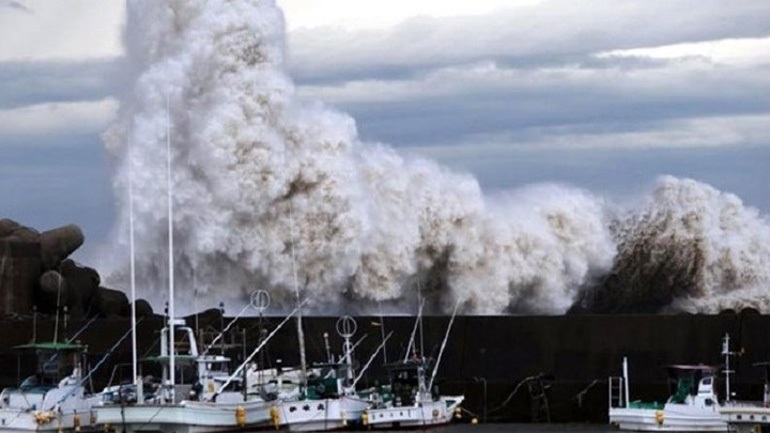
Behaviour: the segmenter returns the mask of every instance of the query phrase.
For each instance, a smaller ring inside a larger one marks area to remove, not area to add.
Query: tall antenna
[[[130,261],[130,281],[131,303],[131,318],[132,340],[132,376],[137,387],[137,403],[142,403],[142,385],[141,380],[138,375],[138,365],[136,324],[136,292],[135,269],[135,244],[134,221],[133,198],[132,150],[131,141],[129,141],[128,158],[128,178],[129,212],[129,239]]]
[[[173,250],[173,224],[172,213],[173,209],[172,202],[171,160],[170,119],[170,99],[167,94],[167,153],[167,182],[168,204],[168,240],[169,262],[169,326],[170,380],[172,399],[175,382],[175,347],[174,324],[175,317],[174,306],[174,273]]]

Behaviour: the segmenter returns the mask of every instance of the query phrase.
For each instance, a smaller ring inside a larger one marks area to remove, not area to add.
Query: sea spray
[[[611,271],[598,286],[585,290],[581,305],[589,310],[607,312],[638,312],[681,311],[715,313],[727,308],[739,310],[748,306],[766,312],[770,311],[770,299],[765,293],[770,282],[770,223],[754,209],[744,206],[738,197],[693,180],[662,176],[644,204],[618,217],[614,225],[614,235],[618,243],[618,252]]]
[[[244,304],[254,289],[269,289],[275,305],[293,305],[292,250],[296,255],[300,289],[317,312],[332,313],[373,310],[384,300],[387,311],[414,301],[419,286],[435,312],[448,311],[458,299],[464,313],[564,313],[577,299],[583,309],[623,310],[635,293],[665,294],[652,307],[706,311],[726,305],[739,306],[768,282],[768,222],[737,199],[696,181],[663,178],[645,206],[620,215],[615,206],[586,191],[563,185],[535,185],[485,197],[473,176],[451,171],[429,160],[405,157],[386,145],[360,142],[353,119],[318,102],[299,101],[284,67],[284,26],[281,11],[270,0],[129,0],[125,39],[128,61],[128,85],[116,119],[104,135],[106,147],[114,157],[118,220],[99,267],[112,287],[127,287],[127,178],[131,169],[134,183],[139,293],[159,307],[163,301],[167,276],[165,153],[167,100],[171,124],[178,307]],[[770,304],[760,301],[762,310],[770,310]]]

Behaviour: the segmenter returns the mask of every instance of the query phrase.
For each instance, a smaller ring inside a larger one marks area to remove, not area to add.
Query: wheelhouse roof
[[[35,350],[58,351],[80,351],[85,349],[87,347],[85,345],[69,343],[65,342],[43,342],[39,343],[32,343],[23,345],[15,346],[14,349],[21,350]]]

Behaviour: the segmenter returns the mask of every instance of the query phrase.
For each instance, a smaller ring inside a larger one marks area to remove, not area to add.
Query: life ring
[[[655,413],[655,421],[656,421],[658,425],[662,425],[664,421],[664,415],[663,411],[659,410],[658,409]]]

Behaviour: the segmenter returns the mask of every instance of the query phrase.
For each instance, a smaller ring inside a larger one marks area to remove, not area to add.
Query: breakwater
[[[734,350],[744,350],[744,355],[734,358],[733,389],[741,399],[760,399],[764,372],[751,364],[770,359],[770,340],[767,336],[770,316],[747,312],[740,314],[730,312],[717,315],[581,315],[549,316],[464,316],[456,318],[437,376],[442,393],[465,393],[465,408],[482,419],[501,422],[529,422],[533,420],[560,422],[606,422],[607,404],[607,376],[620,374],[622,356],[630,358],[631,398],[661,401],[669,393],[665,365],[679,363],[722,364],[721,340],[726,333],[730,334]],[[34,327],[29,317],[0,321],[0,378],[3,386],[13,386],[35,367],[27,355],[18,355],[11,347],[30,342],[33,336],[39,341],[53,339],[54,320],[38,319]],[[403,356],[414,325],[414,317],[376,317],[356,317],[358,329],[356,340],[366,336],[357,349],[356,357],[362,366],[381,341],[383,322],[386,331],[394,333],[387,346],[386,358],[390,363]],[[99,319],[83,330],[78,339],[89,346],[90,361],[93,366],[130,327],[129,319]],[[283,318],[277,317],[239,319],[234,326],[235,331],[221,348],[235,360],[242,359],[256,346],[260,327],[271,329]],[[328,332],[332,351],[339,353],[342,343],[335,330],[336,317],[304,317],[308,360],[326,360],[323,333]],[[299,361],[296,328],[292,323],[278,332],[261,359],[269,364],[297,365]],[[429,316],[424,318],[423,337],[425,353],[437,355],[450,317]],[[138,324],[139,355],[150,355],[158,351],[158,333],[164,318],[154,315]],[[126,340],[92,378],[97,390],[107,383],[114,364],[131,362],[130,338]],[[210,311],[197,317],[198,329],[215,332],[231,320]],[[385,377],[380,353],[362,382],[370,384]],[[71,322],[65,332],[71,336],[87,322]],[[194,326],[197,318],[190,316],[187,323]],[[537,376],[541,380],[523,381]]]

